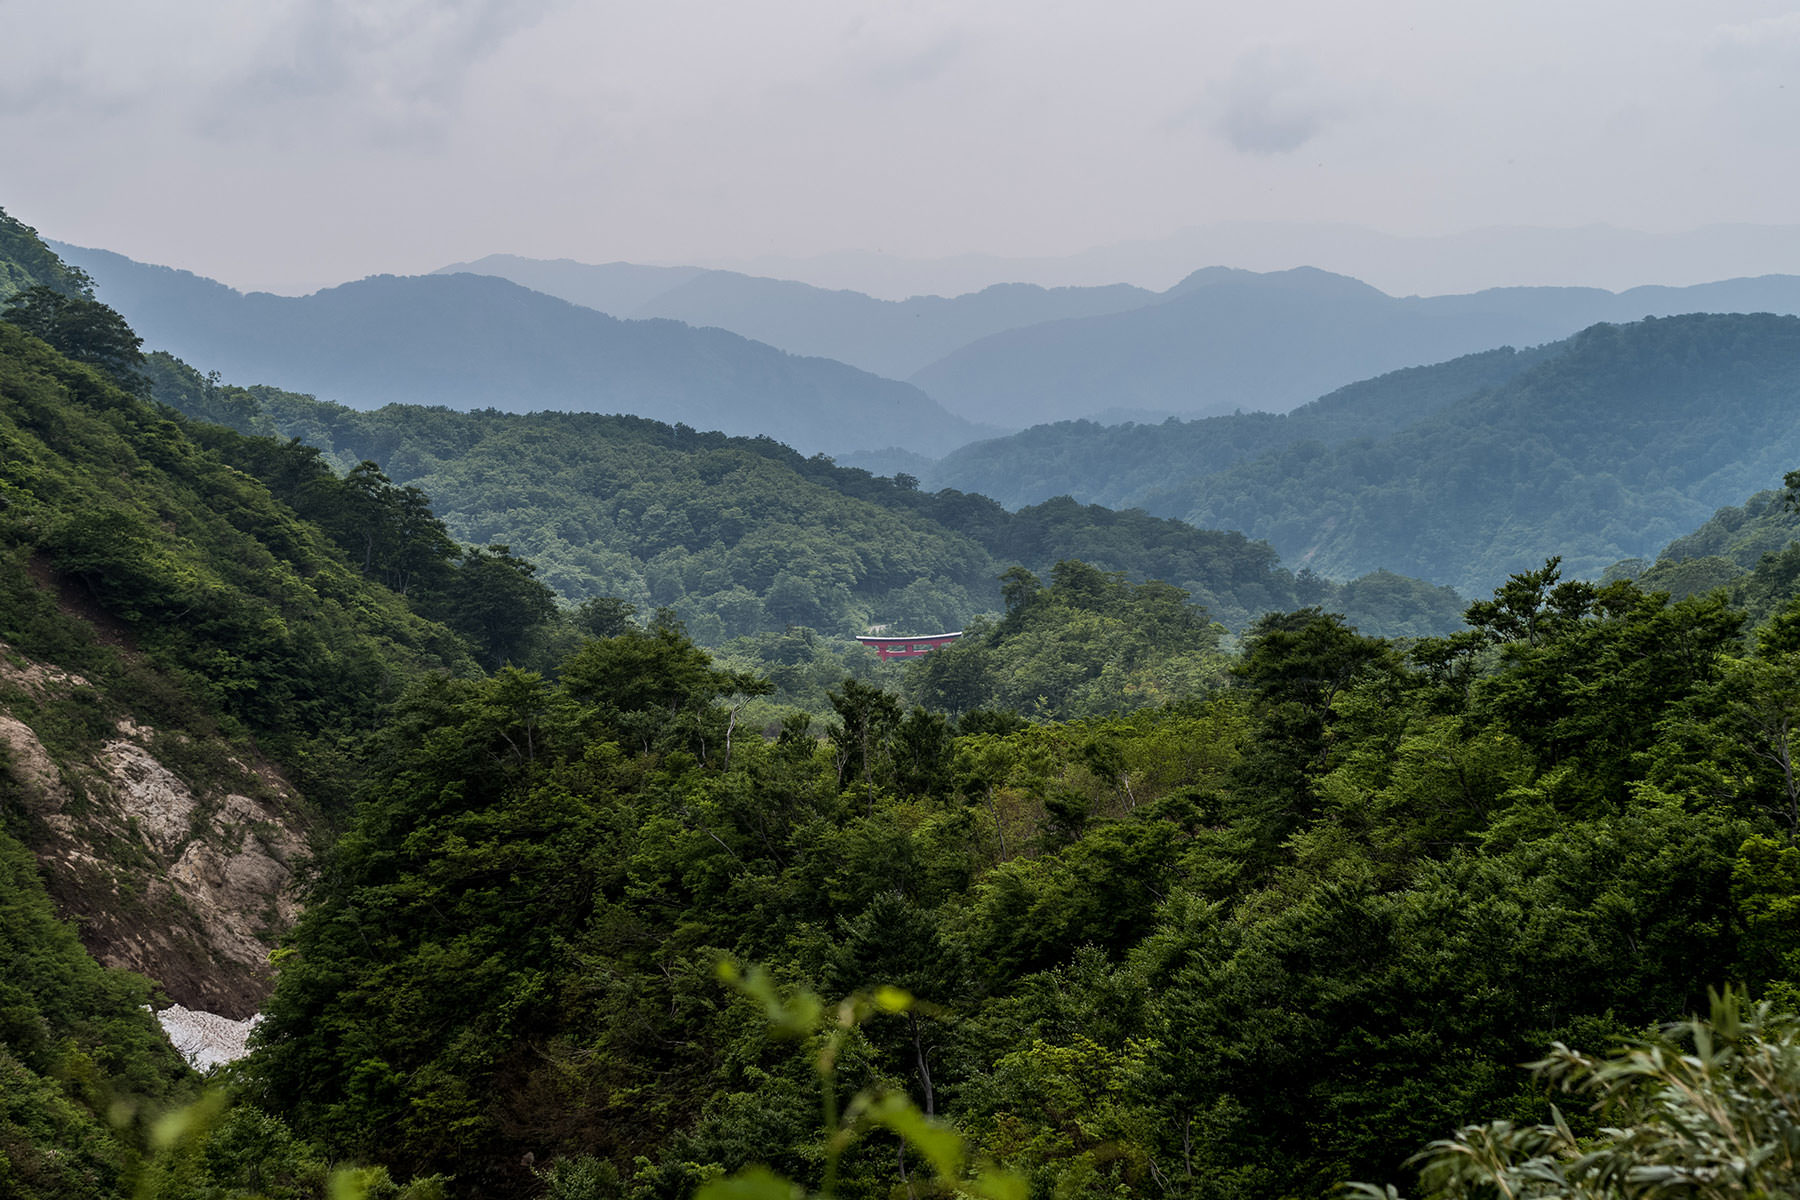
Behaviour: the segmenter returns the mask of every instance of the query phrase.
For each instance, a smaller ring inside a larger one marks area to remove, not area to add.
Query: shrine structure
[[[877,636],[859,636],[855,639],[864,645],[876,649],[882,660],[897,657],[916,657],[954,642],[962,636],[962,630],[942,634],[905,637]]]

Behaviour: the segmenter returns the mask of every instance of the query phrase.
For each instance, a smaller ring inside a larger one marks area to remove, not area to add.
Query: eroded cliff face
[[[103,709],[86,678],[29,659],[0,641],[0,799],[12,808],[41,865],[49,891],[99,961],[148,975],[180,1004],[243,1019],[256,1010],[273,980],[268,958],[277,937],[298,915],[293,872],[309,848],[296,795],[270,766],[249,760],[226,744],[199,746],[188,735],[163,732],[125,717],[70,735],[66,711],[93,712]]]

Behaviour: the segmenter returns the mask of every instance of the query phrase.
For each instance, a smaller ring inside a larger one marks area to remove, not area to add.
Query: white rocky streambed
[[[247,1051],[247,1040],[260,1015],[237,1021],[218,1014],[188,1008],[175,1004],[155,1014],[171,1043],[195,1069],[204,1071],[244,1057]]]

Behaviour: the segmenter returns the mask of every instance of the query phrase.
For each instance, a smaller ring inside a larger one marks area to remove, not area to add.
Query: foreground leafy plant
[[[826,1135],[823,1180],[815,1195],[823,1200],[835,1196],[839,1163],[846,1151],[875,1129],[887,1129],[927,1160],[943,1188],[985,1200],[1024,1200],[1027,1191],[1023,1178],[990,1164],[977,1164],[971,1175],[961,1133],[922,1112],[905,1093],[876,1086],[859,1090],[840,1111],[836,1085],[837,1062],[848,1038],[867,1018],[878,1012],[904,1014],[919,1003],[902,989],[886,986],[848,996],[830,1013],[819,997],[803,988],[784,995],[765,970],[724,961],[717,968],[721,979],[761,1005],[775,1031],[785,1037],[808,1040],[823,1032],[814,1064],[820,1082],[822,1127]],[[802,1200],[809,1195],[802,1186],[758,1165],[706,1182],[697,1192],[694,1200]]]
[[[1501,1197],[1519,1200],[1758,1200],[1800,1194],[1800,1018],[1730,991],[1712,995],[1710,1019],[1693,1018],[1599,1060],[1557,1044],[1549,1056],[1529,1069],[1562,1091],[1594,1095],[1594,1111],[1609,1123],[1592,1138],[1579,1138],[1554,1106],[1550,1124],[1523,1127],[1504,1121],[1465,1127],[1452,1138],[1435,1142],[1416,1158],[1427,1196],[1449,1200]],[[1350,1184],[1347,1194],[1366,1200],[1399,1200],[1395,1188]]]

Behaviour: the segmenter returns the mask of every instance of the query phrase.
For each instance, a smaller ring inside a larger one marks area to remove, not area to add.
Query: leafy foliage
[[[87,296],[66,294],[51,285],[37,284],[16,293],[8,299],[1,319],[43,340],[73,360],[94,365],[108,374],[118,385],[136,394],[147,391],[148,381],[137,369],[145,362],[141,350],[142,341],[116,311]]]
[[[49,286],[65,296],[92,298],[92,281],[83,271],[67,264],[45,245],[34,230],[0,209],[0,305],[35,285]]]
[[[1466,1127],[1450,1139],[1435,1142],[1419,1156],[1425,1194],[1446,1200],[1503,1195],[1528,1200],[1643,1200],[1677,1194],[1702,1200],[1737,1200],[1793,1194],[1800,1185],[1800,1126],[1791,1103],[1800,1086],[1800,1019],[1747,1003],[1739,993],[1713,996],[1710,1019],[1695,1018],[1669,1026],[1662,1034],[1631,1043],[1607,1058],[1595,1058],[1559,1045],[1531,1071],[1559,1091],[1593,1096],[1592,1107],[1608,1123],[1595,1138],[1579,1138],[1558,1112],[1548,1124],[1521,1127],[1505,1120]],[[1350,1193],[1376,1200],[1398,1196],[1394,1189],[1359,1186]]]
[[[835,687],[823,742],[792,725],[773,740],[733,738],[730,697],[756,685],[720,676],[671,626],[590,642],[551,683],[515,672],[421,691],[394,732],[386,770],[326,870],[288,959],[255,1066],[261,1091],[310,1134],[409,1172],[459,1168],[458,1189],[519,1187],[518,1156],[529,1146],[562,1188],[585,1178],[621,1197],[683,1193],[726,1175],[754,1190],[788,1185],[873,1197],[919,1165],[877,1137],[832,1152],[808,1099],[813,1083],[754,1021],[707,991],[716,956],[760,959],[784,985],[847,994],[896,983],[920,1001],[902,1012],[872,1012],[834,1044],[841,1094],[893,1095],[961,1130],[969,1154],[1006,1162],[1033,1188],[1076,1195],[1324,1196],[1350,1178],[1401,1181],[1405,1148],[1486,1112],[1529,1123],[1543,1094],[1510,1067],[1547,1041],[1622,1037],[1701,1001],[1707,981],[1735,976],[1779,996],[1800,981],[1784,820],[1762,783],[1731,789],[1705,775],[1734,704],[1753,703],[1735,616],[1713,599],[1672,603],[1624,584],[1564,591],[1554,563],[1508,582],[1468,633],[1399,650],[1315,609],[1266,618],[1247,638],[1238,666],[1211,697],[1099,719],[1021,724],[973,707],[952,727],[862,681]],[[995,661],[1018,639],[1108,613],[1120,629],[1206,634],[1178,596],[1065,563],[1048,583],[1011,573]],[[1779,661],[1778,637],[1751,661]]]
[[[147,980],[103,969],[86,954],[71,928],[56,919],[29,851],[8,832],[0,832],[0,1191],[28,1200],[122,1193],[135,1175],[152,1106],[192,1096],[194,1079],[156,1027],[147,1007],[152,988]],[[144,1123],[115,1130],[110,1115],[122,1105],[124,1111],[144,1110]]]

